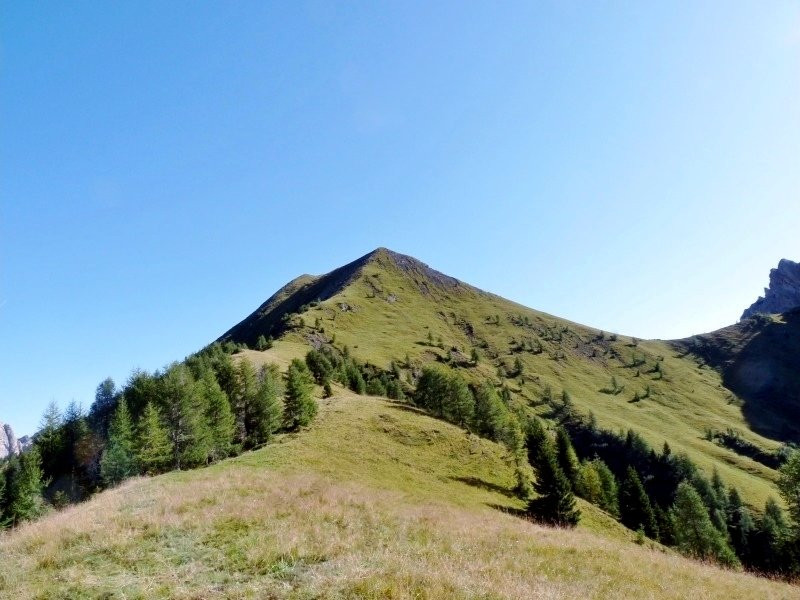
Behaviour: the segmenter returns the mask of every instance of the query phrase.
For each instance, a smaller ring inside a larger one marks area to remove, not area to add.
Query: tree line
[[[576,495],[597,506],[636,533],[639,543],[648,538],[677,549],[686,556],[791,579],[800,575],[800,452],[794,452],[780,469],[779,490],[790,509],[791,521],[775,499],[769,499],[759,515],[746,505],[736,487],[726,486],[716,470],[707,478],[685,453],[673,453],[667,442],[658,453],[633,429],[620,434],[598,428],[593,418],[583,418],[575,413],[568,393],[564,392],[558,401],[549,386],[544,389],[541,399],[552,407],[557,426],[549,430],[541,419],[520,409],[504,386],[499,391],[490,382],[469,385],[457,371],[438,366],[423,367],[412,396],[415,404],[433,415],[506,445],[517,457],[522,450],[535,475],[532,487],[518,482],[518,491],[527,501],[527,515],[546,524],[571,527],[581,520]],[[517,469],[518,478],[526,471]]]
[[[313,397],[313,377],[305,362],[297,359],[291,362],[284,378],[273,363],[256,370],[249,360],[233,361],[229,352],[234,348],[213,344],[202,351],[155,374],[136,370],[119,391],[112,380],[106,379],[97,388],[94,401],[87,414],[73,401],[62,415],[55,403],[48,406],[30,449],[0,464],[0,524],[7,526],[38,517],[51,505],[57,507],[84,499],[94,493],[136,475],[153,475],[172,470],[200,467],[263,445],[279,430],[292,431],[309,424],[316,414],[316,402]]]

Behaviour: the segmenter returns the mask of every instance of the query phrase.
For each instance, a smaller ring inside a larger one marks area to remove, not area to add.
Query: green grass
[[[138,479],[0,537],[0,589],[5,597],[30,598],[615,598],[627,597],[768,598],[800,597],[798,588],[685,560],[669,551],[631,544],[629,533],[595,508],[581,503],[585,518],[576,531],[540,527],[514,515],[521,503],[509,493],[514,478],[504,448],[404,406],[375,398],[360,397],[338,389],[334,397],[321,402],[320,416],[307,431],[281,436],[265,448],[203,469]]]
[[[326,301],[302,314],[306,328],[291,331],[284,337],[300,357],[308,346],[310,327],[318,317],[327,339],[334,338],[337,346],[348,345],[354,356],[387,369],[392,361],[402,365],[407,353],[416,365],[442,358],[454,346],[468,357],[472,347],[479,344],[483,358],[477,367],[460,369],[471,380],[488,379],[507,382],[518,398],[543,415],[548,411],[537,404],[545,386],[549,385],[557,393],[567,389],[580,413],[594,414],[600,426],[612,430],[635,428],[658,450],[666,440],[675,452],[686,452],[708,475],[715,466],[727,484],[736,486],[748,502],[759,510],[769,496],[776,496],[774,470],[703,438],[706,429],[739,431],[745,439],[768,452],[777,448],[779,444],[750,430],[742,412],[740,399],[722,385],[720,374],[689,356],[679,357],[675,348],[663,341],[634,341],[622,335],[615,341],[597,339],[599,331],[551,316],[466,286],[444,290],[429,284],[426,290],[418,284],[424,277],[401,270],[386,252],[378,252],[351,284]],[[525,366],[525,381],[497,377],[499,364],[510,367],[518,355]],[[539,340],[544,350],[541,354],[511,353],[511,339]],[[625,390],[616,396],[600,392],[609,386],[612,375]],[[543,329],[560,332],[561,341],[543,339],[538,333]],[[647,385],[651,390],[650,398],[631,403],[635,392],[643,392]],[[511,317],[527,315],[532,327],[512,324]],[[427,345],[429,331],[435,340],[442,337],[444,349]],[[626,367],[633,354],[645,364],[637,368]],[[659,362],[665,374],[661,379],[649,371]],[[500,325],[486,323],[493,315],[500,315]],[[339,305],[347,304],[351,310],[342,311]],[[611,358],[610,351],[616,352],[620,358]]]

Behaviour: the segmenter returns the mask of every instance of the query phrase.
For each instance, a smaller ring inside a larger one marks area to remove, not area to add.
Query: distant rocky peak
[[[0,460],[14,454],[19,454],[22,449],[18,440],[15,435],[13,430],[10,425],[0,422]]]
[[[800,263],[785,259],[781,259],[777,268],[770,270],[769,287],[765,288],[764,296],[758,298],[742,315],[742,320],[759,313],[772,314],[787,312],[800,307]]]

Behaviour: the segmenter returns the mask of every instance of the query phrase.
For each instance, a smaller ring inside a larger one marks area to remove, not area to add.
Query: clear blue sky
[[[284,282],[303,272],[322,273],[381,245],[413,255],[443,271],[529,306],[601,328],[646,337],[679,337],[729,324],[757,297],[781,256],[800,260],[800,6],[795,2],[366,2],[360,3],[268,2],[4,2],[0,14],[0,418],[21,433],[32,433],[48,401],[90,403],[96,384],[107,375],[122,383],[134,367],[154,369],[200,348],[250,312]]]

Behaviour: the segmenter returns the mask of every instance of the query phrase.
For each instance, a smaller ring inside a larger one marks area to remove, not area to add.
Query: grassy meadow
[[[514,477],[503,448],[401,404],[351,394],[337,388],[333,398],[320,401],[320,415],[308,430],[279,436],[265,448],[202,469],[131,480],[88,501],[0,536],[0,590],[6,598],[366,598],[416,599],[459,598],[800,598],[799,588],[691,561],[664,549],[632,544],[629,533],[595,507],[582,503],[584,518],[576,531],[541,527],[515,515],[521,504],[509,493]]]

